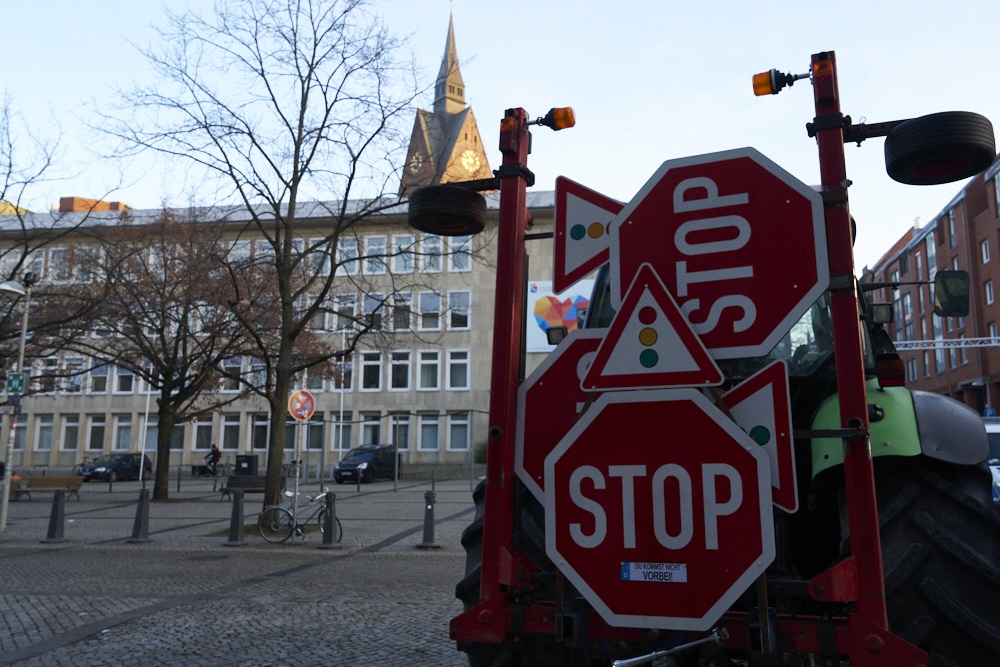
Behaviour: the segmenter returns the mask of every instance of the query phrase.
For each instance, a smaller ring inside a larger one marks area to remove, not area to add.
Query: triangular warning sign
[[[719,385],[723,380],[722,374],[651,266],[645,263],[640,268],[622,303],[622,307],[616,314],[583,382],[583,389],[623,389]]]
[[[770,460],[770,466],[773,504],[791,514],[798,510],[797,480],[795,466],[791,411],[787,367],[784,361],[776,361],[744,381],[723,395],[723,400],[738,425],[765,450]]]
[[[554,216],[554,264],[553,287],[556,294],[563,291],[610,259],[610,242],[609,223],[625,205],[562,176],[556,178]]]

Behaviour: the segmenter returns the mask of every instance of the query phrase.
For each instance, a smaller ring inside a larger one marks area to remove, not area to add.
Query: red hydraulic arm
[[[526,193],[528,182],[527,157],[530,150],[528,114],[523,108],[507,109],[501,122],[500,143],[502,165],[498,172],[500,183],[500,206],[492,368],[482,553],[480,603],[454,619],[451,624],[451,637],[464,641],[498,643],[504,641],[510,627],[509,605],[505,593],[511,586],[526,586],[535,567],[511,547],[513,520],[515,472],[514,468],[517,396],[519,380],[525,298],[524,294],[525,234],[528,224]]]

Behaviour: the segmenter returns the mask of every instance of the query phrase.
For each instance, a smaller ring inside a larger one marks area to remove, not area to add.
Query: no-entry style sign
[[[751,147],[665,162],[611,223],[612,298],[617,307],[642,264],[650,261],[714,359],[764,356],[826,288],[829,280],[822,201],[820,195]]]
[[[545,460],[546,553],[609,625],[702,631],[708,629],[774,560],[774,543],[768,459],[760,447],[695,389],[676,389],[603,393]]]
[[[314,397],[310,392],[303,390],[297,390],[290,393],[288,404],[289,415],[298,421],[308,421],[314,415],[316,405]]]

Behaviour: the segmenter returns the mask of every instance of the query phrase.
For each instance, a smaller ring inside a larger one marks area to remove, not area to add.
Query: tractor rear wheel
[[[1000,507],[992,502],[990,473],[985,466],[963,466],[944,463],[921,456],[910,459],[890,458],[877,461],[876,474],[888,613],[891,631],[928,652],[931,665],[1000,665]]]

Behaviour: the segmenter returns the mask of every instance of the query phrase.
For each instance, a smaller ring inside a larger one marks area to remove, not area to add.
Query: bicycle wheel
[[[341,542],[343,534],[341,522],[338,517],[334,516],[334,542],[339,544]],[[325,535],[326,511],[324,507],[318,514],[317,519],[320,532]]]
[[[258,520],[258,526],[260,534],[266,541],[273,543],[282,543],[289,539],[294,531],[294,522],[291,512],[286,508],[279,506],[269,506],[260,513]]]

